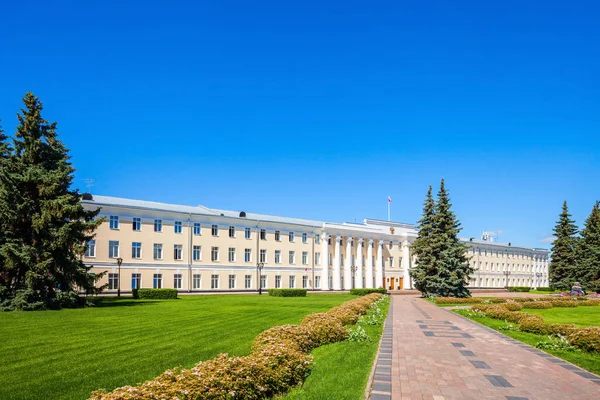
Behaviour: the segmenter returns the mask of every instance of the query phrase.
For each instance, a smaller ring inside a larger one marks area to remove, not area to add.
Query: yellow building
[[[414,225],[367,219],[362,223],[334,223],[190,206],[175,205],[94,195],[83,202],[86,209],[101,209],[100,215],[106,220],[97,230],[95,239],[88,244],[84,262],[93,267],[92,272],[108,271],[101,284],[108,283],[108,291],[129,291],[133,288],[173,288],[189,292],[216,291],[257,291],[259,281],[262,288],[304,288],[318,290],[383,287],[394,289],[412,288],[408,272],[415,260],[409,249],[417,234]],[[471,278],[471,287],[504,287],[507,281],[509,286],[547,286],[547,251],[471,239],[466,241],[476,272]]]

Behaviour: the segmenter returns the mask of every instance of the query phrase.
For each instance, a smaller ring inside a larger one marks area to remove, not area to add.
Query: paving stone
[[[391,354],[380,353],[379,355],[379,359],[390,359],[391,361],[392,356]]]
[[[594,380],[590,380],[593,382],[599,385],[600,385],[600,379],[592,379]]]
[[[576,374],[588,379],[597,379],[598,377],[598,376],[589,372],[585,371],[574,371]]]
[[[451,343],[454,347],[460,348],[464,348],[466,346],[462,343],[453,343],[455,342]]]
[[[391,400],[391,396],[390,394],[372,393],[370,397],[371,400]]]
[[[474,354],[471,350],[459,350],[460,353],[464,356],[475,356],[475,352]]]
[[[499,375],[484,375],[494,386],[499,387],[513,387],[505,378]]]
[[[524,397],[509,396],[505,396],[507,400],[529,400],[528,398]]]
[[[374,381],[373,384],[372,390],[374,391],[381,392],[386,392],[391,393],[391,387],[392,389],[391,383]]]
[[[391,382],[391,374],[383,375],[385,374],[375,374],[374,379],[376,381],[380,381]]]
[[[475,360],[470,360],[470,361],[476,368],[481,369],[491,369],[491,368],[488,364],[483,361]]]
[[[561,367],[572,371],[583,371],[580,368],[574,365],[570,364],[560,364]]]
[[[389,365],[387,366],[391,365],[391,360],[377,360],[377,364],[378,366],[383,365]]]

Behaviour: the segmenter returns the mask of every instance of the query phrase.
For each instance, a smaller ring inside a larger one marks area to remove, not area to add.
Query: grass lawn
[[[593,373],[600,374],[600,354],[581,351],[548,350],[543,351],[556,356],[581,367]],[[500,330],[497,328],[508,325],[505,321],[484,317],[476,317],[470,319],[487,326],[515,339],[535,347],[536,343],[543,341],[550,341],[546,335],[542,335],[518,331]],[[578,308],[560,309],[563,310],[595,309],[598,307],[576,307]],[[457,313],[467,317],[467,310],[453,310]],[[526,310],[526,312],[533,311],[551,311],[555,309],[550,309],[546,310]],[[533,354],[532,357],[538,357]]]
[[[542,294],[542,295],[546,294],[560,293],[560,291],[545,291],[535,290],[531,290],[527,293],[538,294]]]
[[[167,369],[177,366],[191,367],[199,361],[208,359],[225,352],[234,355],[245,355],[249,353],[254,337],[264,330],[277,325],[300,322],[305,315],[326,310],[356,297],[348,294],[310,294],[306,297],[287,298],[251,295],[207,296],[184,296],[177,300],[161,300],[105,299],[100,307],[82,309],[54,311],[0,313],[0,361],[0,399],[86,399],[91,391],[100,388],[110,389],[151,379]]]
[[[539,309],[524,309],[523,311],[528,313],[540,315],[546,323],[571,324],[583,327],[588,326],[600,326],[600,307],[587,307],[582,306],[574,308],[563,308]]]
[[[345,341],[319,347],[312,352],[315,358],[315,366],[311,374],[300,388],[295,389],[281,399],[288,400],[327,400],[331,399],[342,400],[354,400],[363,398],[367,383],[377,351],[383,329],[383,325],[361,325],[372,340],[368,342],[353,342]],[[388,297],[384,308],[386,317],[388,309],[390,298]]]

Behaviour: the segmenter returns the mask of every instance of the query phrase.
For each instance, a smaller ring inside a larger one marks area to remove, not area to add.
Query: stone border
[[[390,298],[388,313],[386,318],[375,361],[372,368],[367,385],[364,398],[374,400],[391,400],[392,385],[391,384],[391,368],[393,349],[393,300]]]

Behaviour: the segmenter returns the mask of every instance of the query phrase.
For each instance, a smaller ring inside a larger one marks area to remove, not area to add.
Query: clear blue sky
[[[7,1],[3,3],[0,20],[0,116],[6,132],[14,133],[15,115],[25,91],[33,91],[45,104],[45,118],[58,122],[60,137],[72,151],[77,187],[85,188],[84,178],[95,178],[94,193],[106,195],[336,221],[361,221],[364,217],[386,219],[388,195],[392,197],[392,219],[411,223],[419,219],[428,184],[437,188],[441,176],[446,179],[455,211],[463,224],[463,235],[479,237],[482,230],[501,231],[500,240],[531,247],[548,247],[543,241],[551,231],[565,199],[580,226],[600,196],[600,4],[596,1],[388,1],[378,1],[145,2]]]

